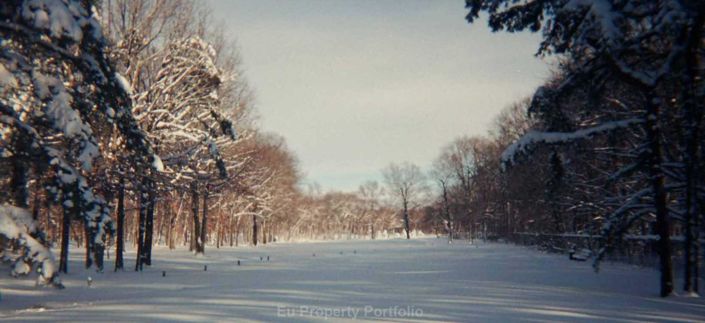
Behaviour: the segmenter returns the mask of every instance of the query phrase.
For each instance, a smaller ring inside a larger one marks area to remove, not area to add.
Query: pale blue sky
[[[548,75],[549,65],[533,56],[538,46],[539,35],[527,34],[491,33],[485,22],[470,25],[465,22],[464,1],[406,0],[402,1],[342,0],[292,1],[282,0],[209,0],[215,17],[224,22],[228,36],[236,40],[242,55],[245,72],[256,93],[258,110],[263,128],[282,135],[296,154],[308,181],[318,182],[325,189],[354,190],[366,180],[381,178],[379,170],[391,162],[409,161],[427,169],[443,146],[459,135],[485,135],[495,115],[504,107],[531,93]]]

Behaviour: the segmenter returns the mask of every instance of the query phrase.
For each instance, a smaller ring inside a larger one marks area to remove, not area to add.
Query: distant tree
[[[426,191],[425,177],[417,165],[406,162],[401,164],[391,164],[382,170],[383,177],[389,193],[402,207],[404,228],[408,240],[410,238],[409,210],[421,202],[422,196]]]
[[[448,240],[450,244],[453,240],[455,225],[455,220],[451,208],[452,200],[451,192],[453,184],[454,176],[452,168],[448,167],[453,163],[449,159],[451,156],[444,151],[436,160],[433,164],[433,167],[429,174],[429,177],[437,182],[440,190],[440,209],[436,211],[440,216],[444,224],[444,226],[448,234]]]
[[[477,233],[477,225],[481,220],[484,209],[473,207],[473,201],[477,201],[477,196],[481,193],[475,184],[478,170],[478,162],[481,157],[478,152],[479,146],[484,139],[479,137],[473,137],[463,136],[456,139],[442,149],[441,155],[437,161],[437,169],[442,169],[447,178],[449,186],[454,188],[447,193],[455,194],[455,198],[449,198],[456,200],[458,205],[464,214],[464,223],[473,239]]]
[[[362,209],[363,214],[362,219],[368,224],[370,232],[370,239],[376,239],[376,230],[375,232],[376,223],[380,221],[379,217],[381,208],[380,199],[384,194],[384,188],[376,181],[368,181],[359,186],[358,193],[359,194],[363,204]]]

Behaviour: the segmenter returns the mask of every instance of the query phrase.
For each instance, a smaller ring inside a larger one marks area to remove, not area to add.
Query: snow
[[[0,88],[12,88],[17,86],[17,81],[13,75],[5,66],[5,65],[0,63]]]
[[[198,55],[199,62],[203,65],[211,76],[220,77],[221,73],[214,61],[217,53],[213,46],[199,37],[192,37],[184,41],[186,42],[186,46],[196,50],[196,52]]]
[[[16,216],[13,214],[18,208],[10,206],[3,206],[0,210],[0,234],[10,239],[16,239],[20,237],[20,233],[24,231],[17,224],[15,220]]]
[[[45,112],[49,119],[53,122],[54,128],[62,132],[66,137],[70,138],[74,137],[79,139],[81,148],[80,153],[77,159],[81,164],[83,169],[89,171],[92,169],[92,163],[95,158],[100,155],[99,149],[90,126],[84,123],[79,112],[72,108],[73,101],[60,79],[51,76],[47,76],[35,71],[33,80],[36,94],[40,99],[48,101],[45,108]]]
[[[36,224],[27,210],[9,205],[0,205],[0,236],[17,243],[15,247],[7,248],[8,245],[15,245],[12,241],[7,245],[0,245],[0,258],[6,261],[9,260],[12,262],[11,271],[12,276],[16,276],[29,274],[31,268],[25,261],[32,262],[40,264],[41,274],[37,279],[37,283],[46,283],[54,277],[56,270],[52,253],[43,245],[29,234],[36,230]]]
[[[67,38],[79,44],[84,38],[84,31],[90,31],[90,35],[96,39],[102,39],[102,30],[92,7],[90,14],[84,9],[79,1],[75,0],[27,0],[23,2],[21,10],[21,15],[28,25],[38,29],[46,31],[51,37],[56,39]]]
[[[611,1],[603,0],[572,0],[565,4],[564,9],[577,10],[580,8],[589,7],[588,15],[600,26],[602,33],[606,38],[609,43],[613,42],[621,37],[622,33],[620,28],[617,24],[621,17],[613,7]]]
[[[72,249],[69,274],[62,276],[67,289],[36,289],[28,280],[0,279],[3,296],[0,306],[0,319],[38,321],[92,321],[97,318],[107,321],[239,321],[338,321],[348,319],[396,321],[489,321],[502,322],[525,321],[647,321],[697,322],[705,316],[705,299],[679,296],[663,299],[658,297],[658,273],[654,270],[620,264],[606,263],[599,274],[594,273],[589,263],[570,261],[566,255],[546,254],[527,248],[504,244],[469,244],[461,239],[449,245],[444,238],[412,239],[273,244],[255,247],[207,249],[205,257],[195,258],[187,249],[169,250],[159,246],[153,251],[153,266],[140,273],[130,271],[135,254],[133,250],[126,254],[126,271],[98,273],[82,270],[83,248]],[[92,277],[92,287],[87,284],[87,276]]]
[[[22,10],[22,14],[23,18],[36,28],[50,31],[51,36],[56,38],[67,37],[78,43],[83,39],[82,22],[74,17],[78,16],[81,12],[80,4],[74,1],[67,1],[67,3],[60,0],[29,0],[24,2]]]
[[[160,172],[164,172],[164,167],[163,163],[161,159],[158,155],[154,154],[153,155],[153,160],[152,165],[156,171]]]
[[[214,156],[219,156],[219,151],[218,147],[214,141],[210,138],[207,138],[206,142],[207,144],[210,155],[216,157]]]
[[[607,132],[615,129],[628,127],[634,124],[642,123],[644,119],[635,118],[623,120],[606,122],[594,127],[582,129],[572,132],[545,132],[532,130],[527,133],[509,146],[501,155],[501,159],[503,163],[513,163],[517,154],[523,152],[528,148],[539,143],[550,144],[560,144],[582,139],[586,139],[597,134]]]
[[[31,269],[29,265],[22,261],[16,261],[11,272],[13,276],[28,275],[31,271]]]
[[[125,77],[118,73],[115,73],[115,76],[120,86],[128,95],[132,95],[133,93],[133,89],[130,83]]]
[[[49,99],[50,101],[47,105],[47,113],[63,132],[66,136],[70,136],[80,135],[82,131],[87,128],[83,123],[78,112],[71,108],[72,104],[72,98],[68,93],[59,79],[49,76],[45,76],[39,73],[35,73],[35,85],[40,99]]]

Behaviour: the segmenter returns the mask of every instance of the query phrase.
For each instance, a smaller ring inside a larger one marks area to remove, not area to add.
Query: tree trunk
[[[648,167],[656,212],[656,232],[659,236],[658,245],[660,261],[660,295],[663,297],[669,296],[673,290],[673,271],[672,267],[670,233],[669,218],[665,186],[665,177],[662,167],[662,144],[660,138],[660,129],[658,123],[660,101],[654,97],[649,97],[647,102],[646,133],[651,154],[649,155]]]
[[[39,224],[39,216],[41,207],[40,194],[39,194],[41,187],[39,184],[39,179],[37,179],[36,191],[34,195],[34,200],[33,205],[32,216],[33,220]]]
[[[104,266],[105,246],[101,244],[96,244],[98,245],[94,245],[94,259],[96,270],[100,272],[103,272],[104,268]]]
[[[63,210],[63,214],[61,232],[61,241],[60,260],[59,271],[67,274],[68,264],[69,241],[70,239],[71,214],[73,207],[62,206]]]
[[[119,180],[118,193],[117,218],[117,229],[116,248],[115,271],[119,269],[124,270],[124,260],[123,256],[124,250],[124,242],[125,210],[124,203],[125,193],[124,178],[122,175]]]
[[[168,248],[171,250],[175,249],[175,245],[174,241],[175,231],[174,225],[175,225],[173,217],[170,221],[170,225],[167,229],[167,236],[166,236]]]
[[[54,241],[56,236],[55,231],[56,233],[54,226],[52,225],[51,218],[52,218],[51,211],[50,199],[49,197],[45,197],[44,201],[46,212],[46,223],[45,227],[47,231],[46,241],[47,245],[51,245],[51,241]]]
[[[193,221],[191,239],[190,247],[190,251],[198,253],[199,251],[200,230],[199,215],[198,217],[199,209],[199,197],[196,183],[193,183],[191,187],[192,201],[192,213]]]
[[[703,114],[702,97],[698,95],[699,79],[697,69],[701,67],[699,51],[703,35],[703,25],[705,25],[705,5],[700,5],[686,49],[686,74],[684,79],[686,99],[684,100],[685,146],[684,162],[686,169],[686,194],[684,224],[685,238],[684,255],[685,259],[684,276],[684,291],[688,293],[698,293],[699,240],[698,187],[699,171],[697,166],[699,162],[698,149],[698,141]]]
[[[208,194],[207,189],[203,195],[203,208],[202,212],[203,214],[202,219],[202,223],[200,228],[199,237],[196,252],[199,253],[204,254],[205,250],[205,246],[207,239],[207,214],[208,208],[207,204]]]
[[[29,146],[28,138],[20,133],[13,133],[12,138],[12,144],[16,149],[15,154],[11,157],[12,173],[10,181],[10,187],[14,205],[21,208],[27,208],[29,194],[27,185],[29,168],[26,157]]]
[[[156,204],[156,196],[154,190],[155,189],[153,181],[151,179],[147,181],[147,191],[148,201],[145,228],[145,236],[143,248],[143,260],[146,265],[151,266],[151,253],[153,242],[154,220],[154,216]]]
[[[84,222],[84,236],[86,240],[85,249],[85,268],[90,268],[93,264],[92,254],[93,250],[93,236],[90,229],[89,224],[85,219]]]
[[[403,212],[404,228],[406,232],[406,238],[409,239],[410,239],[410,233],[408,209],[408,202],[405,198],[403,201]]]
[[[230,247],[232,247],[234,243],[233,240],[234,235],[233,218],[231,215],[229,218],[229,223],[228,227],[229,233],[228,231],[229,237],[229,243]]]
[[[448,223],[448,239],[449,243],[452,243],[453,239],[453,221],[452,216],[450,210],[449,202],[448,198],[447,189],[445,182],[441,182],[443,196],[443,200],[445,217],[447,219]]]
[[[239,241],[240,231],[241,227],[240,222],[241,217],[238,217],[236,222],[235,235],[235,245],[236,247],[239,246]]]
[[[221,240],[223,237],[223,235],[221,225],[222,219],[221,221],[222,215],[220,211],[218,215],[216,218],[216,224],[215,228],[216,232],[216,248],[219,249],[221,244]]]
[[[253,223],[252,234],[252,241],[254,246],[258,245],[257,244],[258,237],[257,236],[258,227],[256,215],[254,214],[253,213],[252,219]]]
[[[508,239],[511,237],[512,233],[512,218],[511,211],[512,213],[511,206],[511,202],[506,202],[506,233],[505,237]],[[576,232],[578,231],[573,231]]]
[[[142,271],[144,262],[145,261],[144,256],[145,234],[149,200],[148,191],[147,193],[145,184],[144,180],[139,190],[139,221],[138,226],[137,249],[135,271]]]
[[[71,197],[72,206],[66,207],[62,202],[63,212],[62,235],[60,257],[60,270],[67,274],[68,264],[69,242],[70,242],[71,226],[72,219],[80,210],[78,191],[78,181],[73,186],[73,191]],[[79,244],[80,248],[80,241],[78,238]]]
[[[167,233],[168,233],[168,244],[170,249],[175,249],[175,239],[176,233],[174,232],[175,230],[176,223],[180,217],[182,209],[184,199],[184,195],[182,194],[180,199],[179,201],[179,205],[176,214],[175,214],[170,218],[169,225]]]

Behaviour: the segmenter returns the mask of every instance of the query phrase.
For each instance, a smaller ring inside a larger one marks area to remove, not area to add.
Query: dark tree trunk
[[[647,97],[646,133],[650,151],[650,155],[647,165],[653,192],[654,204],[656,211],[656,232],[659,237],[658,244],[660,263],[660,295],[663,297],[669,296],[673,291],[673,271],[672,266],[669,218],[665,186],[665,177],[662,167],[662,144],[660,138],[660,129],[658,124],[659,116],[659,105],[662,103],[654,97]]]
[[[173,232],[175,229],[175,224],[177,219],[178,213],[172,217],[170,221],[169,227],[167,232],[168,234],[168,243],[169,249],[175,249],[175,232]]]
[[[216,248],[219,248],[221,244],[221,239],[223,238],[221,221],[222,216],[220,214],[215,218],[217,219],[215,229],[216,227],[216,234],[217,232],[216,239]]]
[[[685,147],[684,162],[686,169],[686,195],[684,223],[685,238],[684,255],[685,259],[684,274],[684,291],[690,293],[698,293],[699,239],[699,218],[699,210],[697,193],[698,189],[699,170],[697,166],[699,162],[698,149],[698,139],[700,135],[701,122],[703,115],[702,96],[698,96],[698,90],[699,82],[697,69],[701,67],[699,51],[703,35],[703,25],[705,25],[705,5],[700,4],[697,16],[686,49],[686,73],[684,81],[685,87],[684,114],[685,130]]]
[[[409,223],[408,206],[408,202],[405,197],[403,201],[403,215],[404,227],[406,234],[406,238],[410,240],[410,227]]]
[[[49,246],[48,233],[49,228],[48,225],[45,227],[47,233],[43,233],[40,227],[41,222],[39,218],[42,204],[39,192],[42,190],[41,178],[37,178],[35,182],[35,186],[34,188],[35,192],[33,200],[32,215],[33,219],[37,225],[34,231],[29,234],[36,239],[45,246]]]
[[[197,253],[200,249],[199,244],[201,229],[200,231],[199,215],[198,217],[199,209],[199,196],[196,183],[192,183],[191,187],[192,201],[192,232],[191,237],[190,250]]]
[[[14,155],[11,157],[12,173],[10,181],[10,187],[13,201],[15,206],[22,208],[28,208],[29,193],[27,185],[29,169],[27,151],[29,143],[27,137],[19,133],[12,134],[13,145],[16,151]]]
[[[229,219],[229,224],[228,228],[229,242],[230,247],[232,247],[234,243],[233,241],[234,235],[234,229],[233,225],[232,216],[230,216]]]
[[[115,272],[119,269],[124,269],[124,261],[123,257],[124,249],[124,233],[125,211],[124,202],[125,193],[124,178],[122,175],[119,180],[118,193],[117,218],[117,228],[116,247]]]
[[[452,216],[450,210],[449,200],[448,197],[446,184],[445,182],[441,182],[443,196],[443,200],[445,217],[447,219],[448,223],[448,241],[451,242],[453,241],[453,221]]]
[[[32,214],[33,220],[39,224],[39,217],[41,206],[40,196],[39,192],[41,188],[38,182],[36,188],[37,189],[34,195],[34,199],[33,206]],[[39,180],[36,181],[39,182]]]
[[[200,238],[199,237],[200,243],[198,244],[197,253],[203,254],[205,251],[205,246],[207,239],[207,212],[208,208],[207,204],[208,194],[207,189],[203,195],[203,211],[202,209],[203,216],[201,220],[201,225],[199,234]]]
[[[60,260],[59,271],[62,272],[67,273],[68,269],[68,258],[72,216],[79,211],[78,188],[78,183],[73,185],[73,190],[70,201],[64,197],[62,205],[63,211],[62,228],[61,241]],[[66,201],[72,202],[71,206],[65,206]]]
[[[46,242],[48,246],[52,240],[53,242],[56,236],[55,232],[55,226],[52,225],[51,218],[52,218],[51,211],[50,199],[49,197],[45,197],[44,202],[44,206],[46,210],[46,214],[45,221],[46,219],[46,224],[45,226],[47,235],[46,238]]]
[[[61,233],[61,241],[60,260],[59,271],[67,274],[68,264],[68,257],[70,234],[71,218],[72,208],[67,207],[63,205],[63,211]]]
[[[175,247],[174,240],[175,233],[173,232],[177,218],[178,217],[180,213],[183,200],[179,200],[179,208],[175,214],[173,211],[173,209],[169,212],[173,214],[171,214],[167,230],[167,243],[169,247],[169,249],[174,249]]]
[[[155,187],[153,183],[150,179],[147,186],[148,192],[148,199],[147,214],[145,226],[145,237],[143,249],[143,260],[146,265],[151,266],[151,253],[153,241],[154,221],[154,216],[156,204],[156,195],[154,192]]]
[[[255,214],[253,214],[252,219],[253,223],[252,236],[252,240],[254,247],[255,245],[256,247],[258,238],[257,234],[258,228],[257,219]]]
[[[104,268],[104,264],[105,246],[101,244],[99,246],[98,244],[94,246],[94,260],[96,268],[97,271],[102,272],[103,272]]]
[[[241,226],[240,223],[240,217],[238,217],[236,222],[235,235],[235,245],[236,247],[239,246],[239,239]]]
[[[94,241],[92,233],[88,222],[84,220],[84,226],[83,224],[84,232],[84,237],[86,241],[85,246],[85,268],[90,268],[93,264],[93,247]]]
[[[138,226],[137,249],[135,271],[142,271],[144,262],[144,254],[145,236],[146,224],[148,209],[149,201],[148,192],[146,192],[145,179],[139,189],[140,190],[139,197],[139,221]]]
[[[511,208],[511,204],[510,202],[506,202],[506,221],[505,226],[506,224],[505,236],[506,238],[510,238],[512,234],[512,216],[511,212],[512,212]],[[576,231],[574,230],[574,232],[578,232]]]

